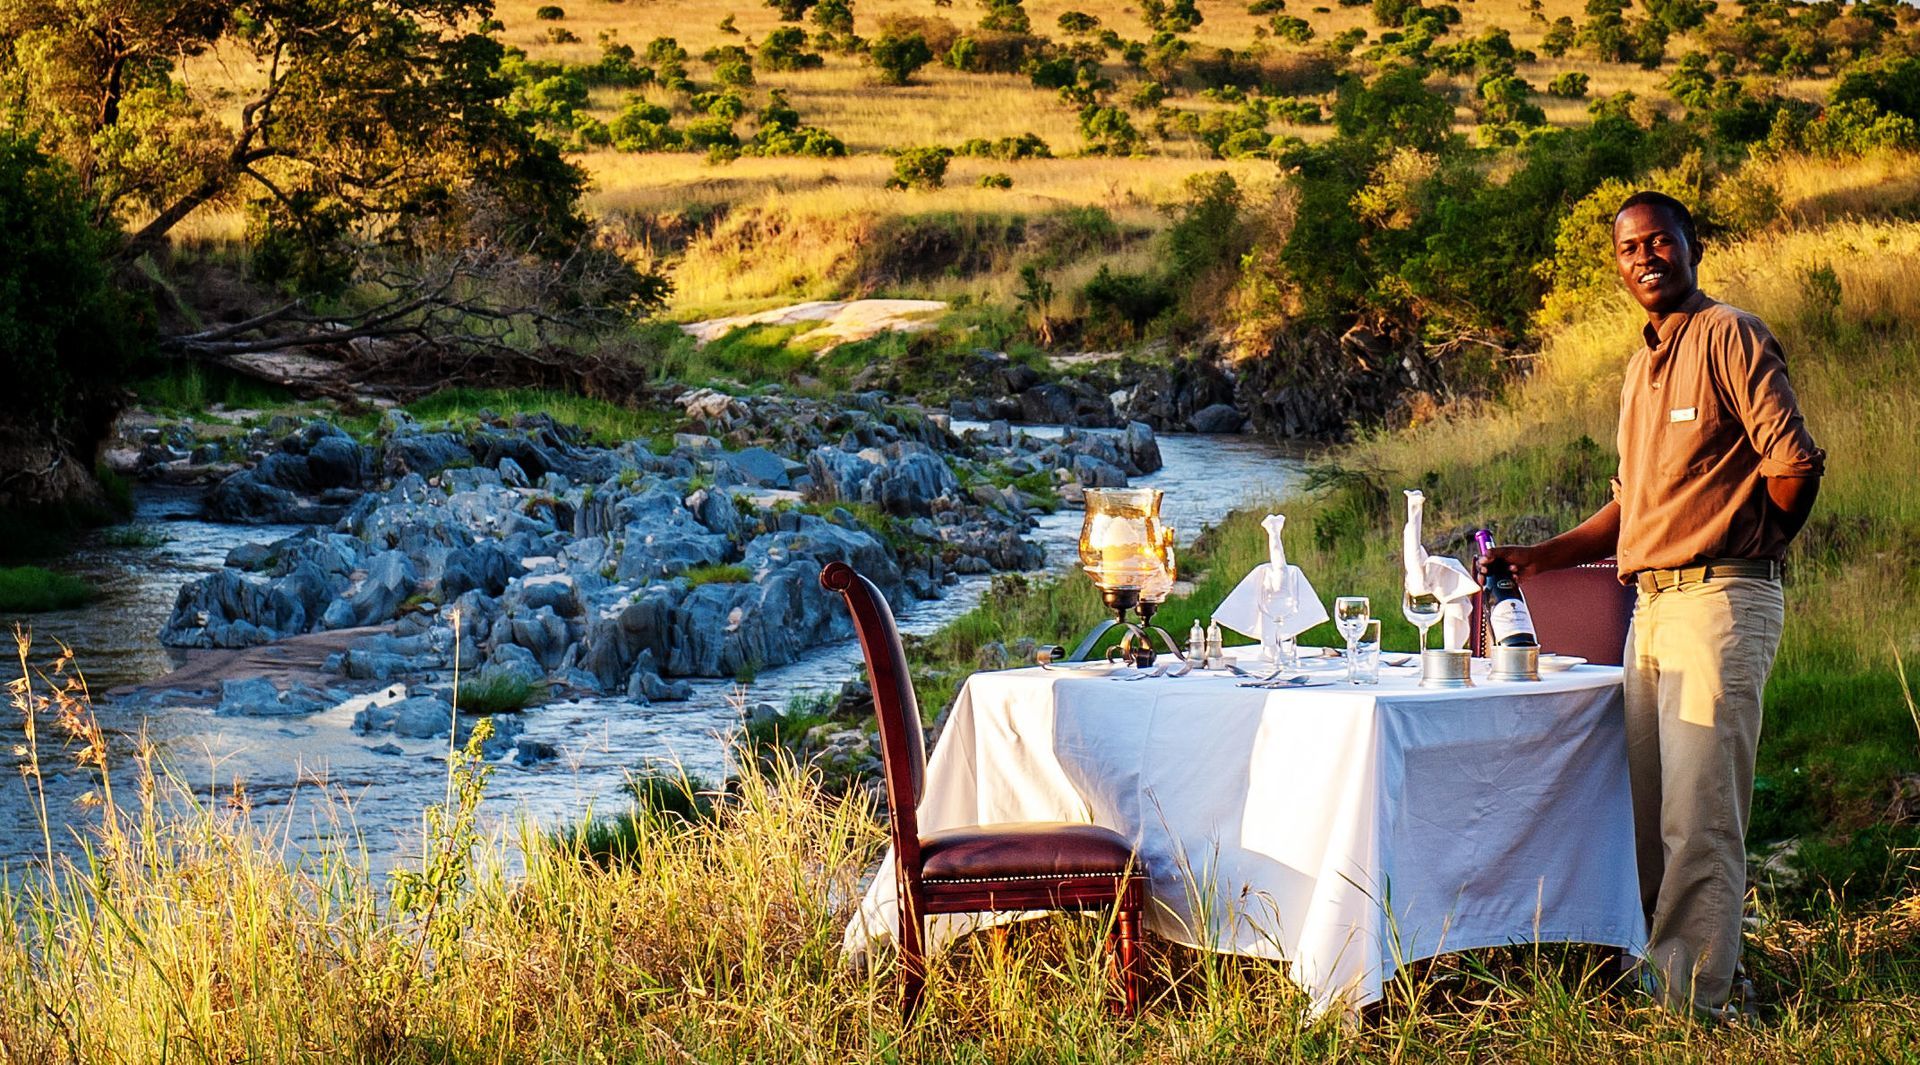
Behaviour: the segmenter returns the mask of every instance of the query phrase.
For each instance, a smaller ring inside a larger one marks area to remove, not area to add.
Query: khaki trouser
[[[1781,635],[1785,605],[1780,583],[1767,579],[1736,577],[1693,582],[1639,596],[1628,638],[1624,675],[1627,737],[1641,889],[1650,924],[1648,959],[1667,1005],[1713,1010],[1727,1003],[1742,944],[1741,929],[1746,883],[1745,838],[1765,685]]]

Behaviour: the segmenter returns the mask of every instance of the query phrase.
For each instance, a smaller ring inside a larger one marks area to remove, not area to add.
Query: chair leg
[[[924,919],[916,907],[902,907],[901,922],[899,950],[902,1025],[911,1024],[921,1004],[924,993],[926,967],[923,941]]]
[[[1124,1016],[1131,1018],[1137,1016],[1140,1004],[1141,990],[1140,960],[1141,910],[1137,906],[1122,909],[1118,915],[1117,923],[1119,927],[1118,962],[1121,970],[1122,988],[1124,999]]]

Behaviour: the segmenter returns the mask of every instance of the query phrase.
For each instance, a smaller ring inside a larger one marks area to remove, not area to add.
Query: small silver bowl
[[[1496,646],[1491,648],[1491,671],[1488,678],[1493,681],[1539,681],[1538,662],[1539,648],[1535,646]]]
[[[1429,649],[1422,652],[1422,675],[1419,685],[1424,688],[1445,689],[1467,688],[1474,686],[1470,677],[1471,653],[1466,650]]]

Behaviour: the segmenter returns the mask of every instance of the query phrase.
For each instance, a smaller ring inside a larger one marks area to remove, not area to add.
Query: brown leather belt
[[[1707,560],[1700,565],[1671,569],[1643,570],[1634,575],[1639,589],[1648,594],[1671,589],[1680,585],[1719,578],[1740,577],[1776,580],[1781,578],[1783,570],[1781,563],[1771,560],[1737,559]]]

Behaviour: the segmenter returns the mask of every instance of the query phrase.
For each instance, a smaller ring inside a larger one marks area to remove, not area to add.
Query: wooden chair
[[[1610,560],[1541,573],[1527,579],[1523,588],[1542,651],[1583,657],[1595,665],[1623,665],[1626,641],[1635,601],[1634,590],[1618,582],[1616,561]],[[1489,643],[1481,594],[1472,598],[1472,651],[1477,657],[1486,655]]]
[[[879,730],[898,891],[900,975],[903,1019],[911,1021],[923,997],[925,971],[924,922],[927,915],[1044,910],[1118,910],[1106,949],[1120,987],[1120,1011],[1130,1017],[1138,1011],[1140,992],[1138,953],[1146,885],[1129,842],[1115,831],[1096,825],[1059,822],[1010,823],[958,828],[920,835],[916,811],[922,793],[926,756],[920,715],[901,642],[889,605],[872,582],[838,560],[823,568],[820,583],[847,601],[871,679]]]

